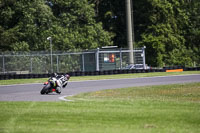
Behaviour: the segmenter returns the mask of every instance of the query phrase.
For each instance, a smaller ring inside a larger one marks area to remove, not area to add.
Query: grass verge
[[[111,79],[127,78],[131,78],[148,77],[161,76],[178,75],[195,74],[200,74],[200,71],[186,71],[182,72],[162,72],[146,73],[142,73],[126,74],[109,75],[90,76],[75,76],[70,78],[70,81],[79,81],[90,80],[94,80]],[[48,79],[46,78],[41,78],[39,79],[18,79],[4,80],[0,80],[0,85],[5,85],[16,84],[20,84],[37,83],[42,83],[46,81]]]
[[[100,91],[82,94],[69,98],[75,100],[72,102],[0,102],[0,132],[5,133],[45,133],[43,132],[53,133],[57,132],[62,133],[70,132],[69,133],[119,133],[155,133],[159,132],[166,133],[196,133],[200,132],[200,83],[189,83],[191,84],[170,85],[139,87],[124,88],[120,89]]]

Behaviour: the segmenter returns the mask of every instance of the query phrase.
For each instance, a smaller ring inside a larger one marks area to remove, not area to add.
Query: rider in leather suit
[[[67,86],[68,82],[68,81],[70,78],[71,77],[67,74],[63,75],[58,75],[55,73],[54,72],[54,77],[60,82],[56,82],[58,83],[58,87],[57,85],[56,90],[57,93],[61,93],[61,90]]]

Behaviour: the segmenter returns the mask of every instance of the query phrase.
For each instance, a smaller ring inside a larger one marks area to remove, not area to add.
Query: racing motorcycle
[[[44,83],[44,87],[43,88],[40,92],[42,95],[47,94],[54,92],[57,92],[55,93],[60,94],[63,87],[64,88],[65,88],[67,84],[70,77],[68,74],[64,75],[65,76],[61,75],[63,76],[59,76],[56,74],[54,74],[54,76],[49,78],[47,82]]]

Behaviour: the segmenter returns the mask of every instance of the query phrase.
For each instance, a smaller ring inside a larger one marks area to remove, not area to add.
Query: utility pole
[[[127,30],[127,43],[130,51],[129,56],[129,62],[130,64],[134,64],[133,49],[133,37],[134,39],[133,34],[133,24],[132,19],[133,21],[131,10],[132,7],[131,0],[126,0],[126,16]]]

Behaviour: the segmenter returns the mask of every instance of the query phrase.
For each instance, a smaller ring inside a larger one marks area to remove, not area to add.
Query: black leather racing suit
[[[68,82],[67,76],[66,78],[64,75],[57,75],[55,76],[58,81],[57,84],[58,82],[57,86],[58,85],[56,89],[57,92],[60,93],[61,93],[61,90],[67,86]]]

